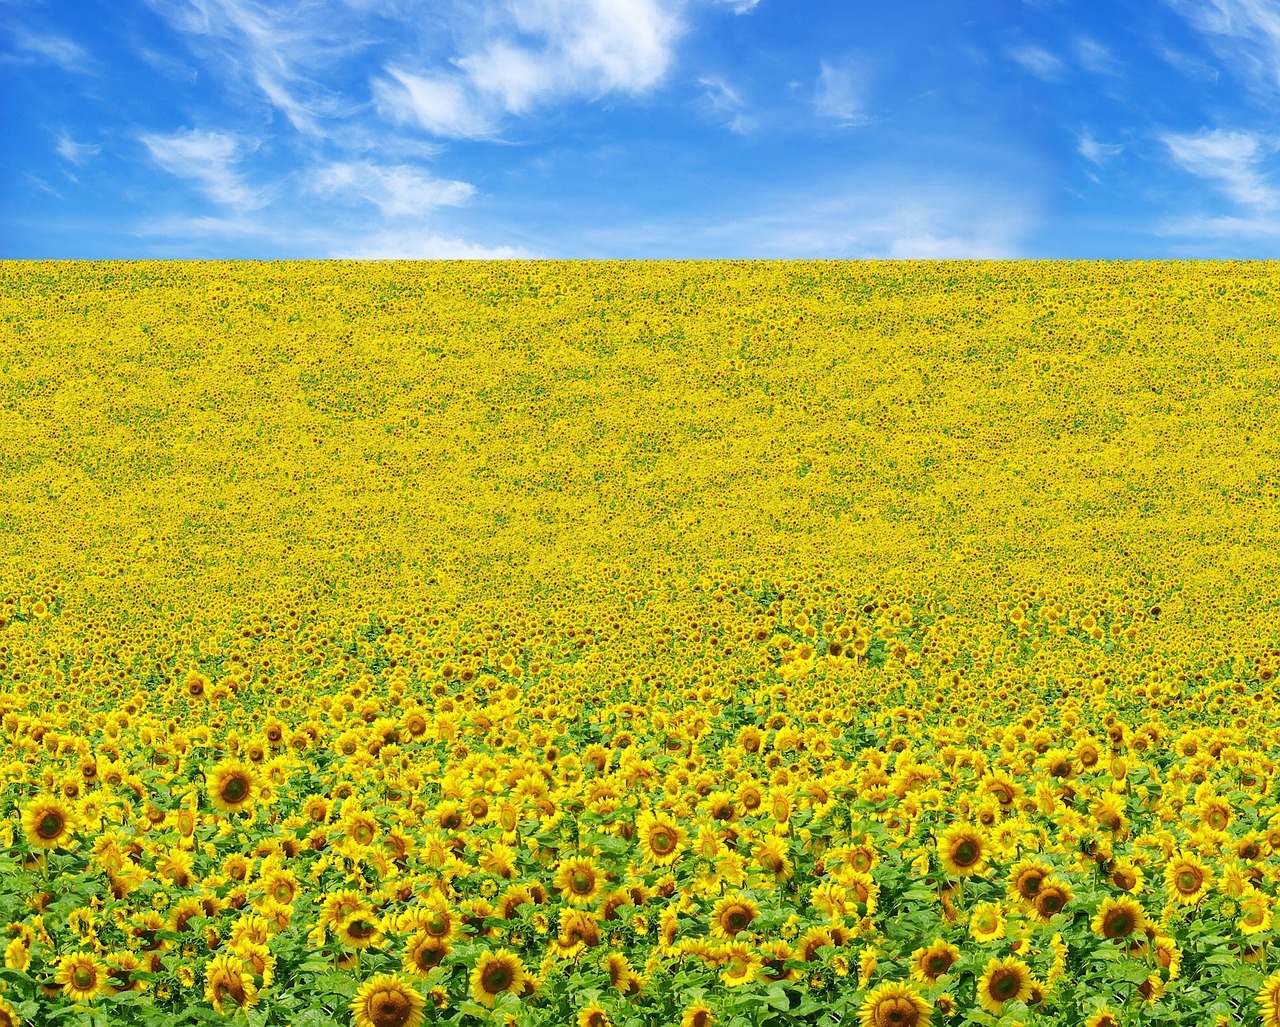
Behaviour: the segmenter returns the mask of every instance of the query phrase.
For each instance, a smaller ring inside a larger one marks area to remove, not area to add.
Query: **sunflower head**
[[[475,1001],[492,1009],[499,994],[505,993],[521,994],[527,974],[523,962],[517,954],[506,949],[502,949],[497,952],[483,952],[470,976],[471,993]]]
[[[977,987],[977,997],[983,1008],[994,1015],[1001,1015],[1005,1001],[1025,1001],[1031,994],[1032,977],[1028,966],[1015,956],[1002,959],[992,959],[986,965]]]
[[[62,799],[55,796],[44,796],[33,801],[25,810],[23,816],[23,828],[28,843],[34,848],[53,849],[64,847],[71,841],[76,824],[72,807]]]
[[[373,976],[355,994],[350,1004],[354,1020],[354,1027],[420,1027],[425,1018],[423,1011],[425,1000],[409,981],[397,975],[384,973]]]
[[[890,982],[881,985],[869,992],[865,997],[859,1012],[861,1027],[929,1027],[933,1007],[914,988],[900,983]]]

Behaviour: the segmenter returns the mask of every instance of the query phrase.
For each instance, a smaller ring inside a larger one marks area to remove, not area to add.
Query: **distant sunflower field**
[[[1280,266],[1264,263],[72,263],[6,262],[0,278],[0,1025],[414,1027],[429,1023],[603,1027],[1280,1025],[1280,687]]]

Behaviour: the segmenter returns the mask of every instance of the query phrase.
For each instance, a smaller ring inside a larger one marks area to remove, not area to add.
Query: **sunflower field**
[[[0,278],[0,1023],[77,1027],[535,1025],[590,1027],[1280,1025],[1280,267],[1266,263],[736,262],[604,263],[6,263]]]

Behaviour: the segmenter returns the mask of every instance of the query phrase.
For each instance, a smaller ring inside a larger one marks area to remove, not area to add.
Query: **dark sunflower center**
[[[657,852],[661,854],[667,854],[674,846],[675,840],[671,834],[665,830],[656,830],[651,837],[651,847]]]
[[[59,813],[51,812],[46,814],[38,821],[37,832],[41,838],[48,840],[58,837],[64,826],[64,819]]]
[[[1048,912],[1056,912],[1060,910],[1064,904],[1063,897],[1060,893],[1050,891],[1040,898],[1041,908]]]
[[[513,982],[513,975],[511,969],[504,964],[498,964],[489,968],[484,977],[483,982],[486,991],[492,994],[507,990]]]
[[[578,895],[586,895],[590,893],[594,886],[594,876],[588,872],[583,870],[575,870],[571,876],[570,883],[571,890]]]
[[[373,936],[375,932],[375,925],[366,919],[361,918],[352,920],[348,927],[348,933],[352,938],[362,940]]]
[[[396,992],[387,992],[377,997],[374,1002],[372,1021],[377,1027],[402,1027],[409,1019],[412,1012],[412,1006],[404,995]]]
[[[927,966],[930,973],[934,976],[939,976],[948,970],[952,961],[949,954],[934,954],[928,961]]]
[[[1179,891],[1189,894],[1195,892],[1200,886],[1201,881],[1199,872],[1190,868],[1180,870],[1176,877],[1176,883]]]
[[[72,979],[75,986],[79,989],[86,989],[90,988],[95,984],[96,976],[90,968],[84,967],[77,967],[73,972]]]
[[[980,853],[980,848],[978,844],[970,839],[959,842],[954,851],[953,860],[959,866],[966,867],[976,863]]]
[[[1120,938],[1125,937],[1133,931],[1134,925],[1132,916],[1128,912],[1118,911],[1111,914],[1104,926],[1104,934],[1109,938]]]
[[[223,784],[222,793],[223,800],[232,803],[242,802],[249,792],[249,784],[243,777],[238,775],[230,778]]]
[[[735,907],[728,912],[725,918],[725,926],[732,933],[736,933],[744,929],[751,921],[751,917],[748,911],[740,907]]]
[[[1002,973],[995,976],[991,984],[991,993],[998,1001],[1006,1001],[1018,992],[1020,985],[1020,978],[1014,974]]]

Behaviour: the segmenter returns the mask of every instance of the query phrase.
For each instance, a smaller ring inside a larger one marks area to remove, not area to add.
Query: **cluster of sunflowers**
[[[1274,390],[1243,397],[1231,371],[1250,362],[1247,328],[1268,309],[1265,268],[1017,265],[336,266],[30,265],[5,267],[0,493],[0,1024],[422,1027],[422,1023],[682,1027],[1206,1024],[1280,1027],[1280,751],[1275,566],[1259,546],[1277,539],[1274,485],[1254,475],[1253,420],[1272,416]],[[1224,333],[1216,381],[1192,379],[1175,358],[1183,293]],[[851,383],[823,362],[822,342],[884,378],[830,424]],[[1171,478],[1206,492],[1198,517],[1160,483]],[[1075,422],[1038,417],[1040,395],[1080,406]],[[1114,384],[1148,358],[1160,372],[1122,396]],[[1141,457],[1125,439],[1127,418],[1160,434]],[[967,412],[950,403],[947,377],[968,381]],[[1027,366],[1004,343],[1034,327]],[[1145,335],[1135,351],[1113,332],[1132,321]],[[423,394],[406,369],[430,352]],[[1018,444],[981,457],[1016,422]],[[1223,421],[1198,436],[1195,412]]]

